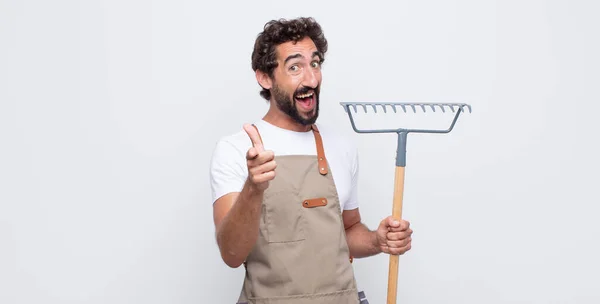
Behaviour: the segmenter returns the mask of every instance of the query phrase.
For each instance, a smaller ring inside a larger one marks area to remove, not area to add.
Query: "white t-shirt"
[[[248,174],[245,155],[252,144],[250,138],[242,128],[239,132],[222,137],[217,143],[213,152],[210,168],[210,179],[213,203],[223,195],[233,192],[240,192],[244,184]],[[356,147],[346,138],[329,127],[316,123],[322,137],[324,150],[338,193],[341,210],[349,210],[358,208],[357,192],[358,174],[358,157]],[[312,131],[304,132],[296,132],[277,127],[263,120],[259,120],[255,124],[263,141],[264,149],[273,151],[275,155],[317,155],[315,140]]]

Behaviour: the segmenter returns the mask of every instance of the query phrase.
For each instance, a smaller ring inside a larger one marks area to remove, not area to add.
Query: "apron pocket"
[[[290,197],[289,193],[279,193],[273,195],[264,203],[265,221],[267,241],[271,243],[297,242],[305,239],[305,220],[303,217],[302,206],[301,202],[294,201],[294,199]]]

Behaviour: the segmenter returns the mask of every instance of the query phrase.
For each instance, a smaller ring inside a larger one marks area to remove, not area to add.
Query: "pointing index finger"
[[[256,128],[252,125],[248,124],[244,124],[243,128],[249,137],[252,143],[253,147],[254,147],[259,151],[257,152],[262,152],[263,150],[263,144],[260,136]]]

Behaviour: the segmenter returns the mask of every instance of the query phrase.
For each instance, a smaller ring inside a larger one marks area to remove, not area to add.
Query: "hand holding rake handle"
[[[402,220],[402,209],[406,160],[406,145],[408,133],[449,133],[453,129],[460,114],[467,108],[471,113],[471,106],[463,103],[412,103],[390,102],[341,102],[341,103],[349,117],[352,126],[355,132],[360,133],[398,133],[398,143],[396,155],[396,161],[392,215],[395,220]],[[376,129],[364,130],[358,129],[353,118],[351,108],[357,114],[357,107],[362,107],[366,114],[369,106],[376,114],[378,106],[382,108],[385,114],[388,106],[396,113],[397,107],[400,107],[406,113],[409,106],[416,114],[418,106],[425,112],[427,108],[431,108],[435,113],[435,107],[439,107],[445,113],[445,107],[450,108],[455,113],[455,106],[457,110],[449,129],[442,130],[408,129],[403,128],[393,129]],[[389,260],[388,289],[387,300],[387,304],[395,304],[397,297],[398,269],[399,261],[399,255],[390,255]]]

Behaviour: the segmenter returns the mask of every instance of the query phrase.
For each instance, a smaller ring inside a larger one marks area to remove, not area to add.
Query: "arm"
[[[257,189],[253,188],[249,182],[246,182],[241,192],[231,193],[219,198],[214,204],[213,212],[216,231],[216,238],[222,258],[227,265],[233,268],[239,267],[244,261],[257,240],[263,193]]]
[[[343,215],[344,226],[346,230],[346,239],[352,256],[356,258],[361,258],[375,255],[383,252],[389,254],[400,255],[411,249],[411,240],[412,231],[409,227],[409,222],[403,220],[395,222],[391,216],[386,218],[381,221],[376,231],[369,230],[362,222],[358,208],[350,210],[344,210]]]
[[[345,229],[347,242],[349,247],[351,256],[355,258],[363,258],[381,253],[381,249],[378,244],[376,232],[368,229],[368,227],[361,222],[361,217],[358,208],[350,210],[344,210],[342,215]]]
[[[257,131],[249,125],[244,125],[244,129],[250,138],[253,146],[246,152],[246,162],[248,174],[241,191],[226,194],[216,200],[213,205],[213,213],[216,232],[216,238],[222,258],[227,265],[234,268],[239,267],[246,259],[257,240],[261,214],[263,194],[269,183],[275,176],[276,165],[273,151],[265,151]],[[225,179],[232,174],[226,174]]]

